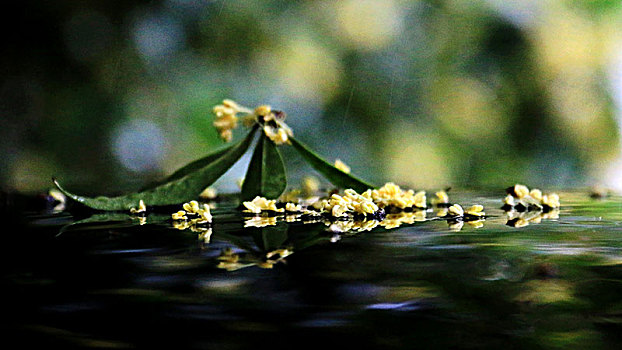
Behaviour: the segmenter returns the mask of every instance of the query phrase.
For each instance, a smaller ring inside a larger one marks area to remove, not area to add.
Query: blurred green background
[[[613,187],[622,186],[620,139],[622,104],[622,9],[621,1],[537,0],[512,1],[496,0],[379,1],[365,0],[327,1],[203,1],[197,0],[119,1],[19,1],[17,11],[4,11],[5,42],[0,59],[0,109],[4,124],[0,131],[0,178],[4,190],[35,191],[49,189],[51,175],[60,178],[69,188],[93,194],[132,191],[223,145],[212,125],[212,107],[226,97],[251,107],[264,103],[287,112],[288,122],[297,136],[331,161],[338,157],[352,167],[354,173],[375,182],[394,181],[410,187],[431,189],[443,186],[496,187],[520,182],[540,186],[563,187],[602,184]],[[285,145],[292,183],[310,171]],[[246,164],[240,164],[217,184],[223,191],[235,190],[235,181],[244,174]]]

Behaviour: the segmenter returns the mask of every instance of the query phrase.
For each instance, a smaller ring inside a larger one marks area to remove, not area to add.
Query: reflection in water
[[[437,209],[388,214],[384,220],[329,220],[322,218],[275,216],[271,225],[245,227],[245,220],[269,220],[242,216],[231,206],[215,210],[213,226],[189,226],[179,231],[169,216],[150,213],[144,226],[126,213],[100,214],[74,222],[69,214],[28,218],[30,225],[5,236],[7,271],[2,280],[7,295],[2,311],[13,326],[11,337],[29,344],[35,342],[74,345],[79,337],[85,344],[123,344],[133,348],[167,344],[178,347],[199,347],[248,348],[278,336],[280,340],[293,343],[307,338],[314,346],[327,341],[342,346],[366,348],[402,349],[412,347],[491,349],[507,346],[519,348],[617,348],[621,340],[622,251],[620,197],[591,202],[586,195],[565,198],[561,211],[510,213],[495,208],[499,195],[454,195],[465,202],[478,202],[487,206],[485,221],[437,214]],[[506,225],[509,214],[527,221],[530,225],[518,229]],[[166,341],[164,334],[176,334],[173,344]],[[70,223],[61,236],[56,236],[61,226]],[[453,232],[459,225],[462,232]]]
[[[523,211],[519,211],[512,209],[505,212],[507,218],[506,225],[513,227],[519,228],[524,227],[530,224],[539,224],[544,219],[552,219],[550,220],[558,219],[560,211],[559,209],[553,209],[546,211],[541,210]]]

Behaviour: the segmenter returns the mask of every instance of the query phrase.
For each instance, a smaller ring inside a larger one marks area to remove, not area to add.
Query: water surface
[[[288,223],[279,218],[275,226],[244,228],[245,220],[230,204],[215,209],[212,233],[176,229],[166,215],[151,214],[144,222],[124,214],[93,216],[64,212],[34,211],[32,206],[6,205],[3,253],[3,317],[10,339],[24,343],[84,347],[126,348],[156,346],[226,349],[258,347],[339,346],[370,349],[439,348],[619,348],[622,340],[622,197],[595,200],[580,192],[562,193],[562,209],[557,215],[527,217],[518,227],[509,226],[507,214],[499,209],[503,193],[452,192],[451,200],[463,204],[483,204],[489,217],[482,223],[458,225],[435,219],[434,211],[427,212],[426,219],[392,229],[379,227],[363,232],[342,232],[324,223]]]

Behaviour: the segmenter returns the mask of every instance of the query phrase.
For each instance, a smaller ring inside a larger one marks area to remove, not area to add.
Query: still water
[[[223,204],[213,211],[214,221],[212,232],[175,228],[166,215],[151,214],[145,221],[122,214],[91,216],[66,212],[34,211],[30,201],[7,197],[3,209],[3,235],[2,316],[7,342],[15,340],[24,345],[44,344],[48,346],[122,348],[165,346],[180,348],[233,349],[321,346],[381,349],[438,348],[525,348],[534,349],[565,348],[618,349],[622,344],[622,197],[593,200],[585,192],[561,193],[562,209],[557,215],[524,217],[517,228],[507,225],[508,217],[500,208],[504,193],[451,192],[452,202],[484,205],[488,216],[483,223],[458,225],[437,219],[433,210],[394,229],[378,226],[370,231],[356,232],[322,222],[308,223],[278,219],[274,226],[244,228],[245,220],[231,205]]]

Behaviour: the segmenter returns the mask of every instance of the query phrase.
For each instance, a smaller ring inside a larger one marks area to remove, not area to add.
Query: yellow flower
[[[482,210],[484,209],[482,205],[474,205],[472,206],[466,210],[466,214],[473,216],[484,216],[485,214],[486,213]]]
[[[193,200],[187,203],[184,203],[182,206],[185,211],[190,214],[196,214],[200,211],[199,204],[198,202]]]
[[[172,214],[172,219],[175,220],[187,220],[186,212],[182,210],[181,210],[177,212]]]
[[[135,214],[143,213],[146,212],[146,206],[143,200],[141,199],[139,202],[138,208],[130,208],[130,213]]]
[[[336,168],[347,174],[349,174],[351,170],[349,166],[347,166],[344,162],[339,159],[336,159],[334,165]]]
[[[414,206],[415,206],[418,208],[426,208],[426,192],[424,191],[419,191],[414,195],[413,202]]]
[[[541,203],[546,206],[550,208],[556,208],[560,207],[560,202],[559,197],[556,193],[552,193],[547,195],[543,195],[542,198]]]
[[[446,192],[444,191],[439,191],[435,193],[435,198],[432,199],[432,204],[438,205],[439,204],[445,204],[449,203],[449,198]]]
[[[521,199],[527,196],[530,192],[528,188],[529,187],[523,186],[525,185],[516,184],[513,189],[513,191],[516,197],[520,199]]]
[[[203,208],[199,209],[197,213],[199,217],[199,223],[211,222],[212,220],[212,216],[211,214],[209,205],[205,204],[203,204]]]
[[[376,204],[381,207],[393,206],[402,209],[413,207],[424,208],[426,207],[426,196],[425,191],[420,191],[415,194],[413,190],[404,191],[396,184],[389,182],[379,189],[370,191],[371,197]]]
[[[514,197],[510,194],[506,195],[506,196],[503,201],[504,205],[513,206],[515,205],[515,202]]]
[[[449,214],[456,216],[462,216],[464,215],[464,211],[462,207],[458,204],[451,205],[448,209]]]
[[[266,136],[271,140],[277,145],[288,144],[290,143],[289,138],[289,136],[286,130],[282,128],[273,128],[275,127],[269,125],[265,125],[263,129]]]
[[[256,107],[254,112],[255,114],[255,115],[264,117],[269,115],[271,112],[272,111],[270,106],[268,105],[261,105],[257,107]]]
[[[541,201],[542,199],[542,192],[538,189],[532,189],[529,194],[529,196],[538,201]]]
[[[251,201],[246,201],[242,203],[246,208],[246,212],[256,213],[260,213],[262,211],[268,211],[283,212],[285,209],[280,209],[276,207],[276,200],[269,200],[263,197],[257,196]]]
[[[285,211],[290,212],[300,212],[303,210],[301,205],[299,205],[292,203],[287,203],[286,202]]]

